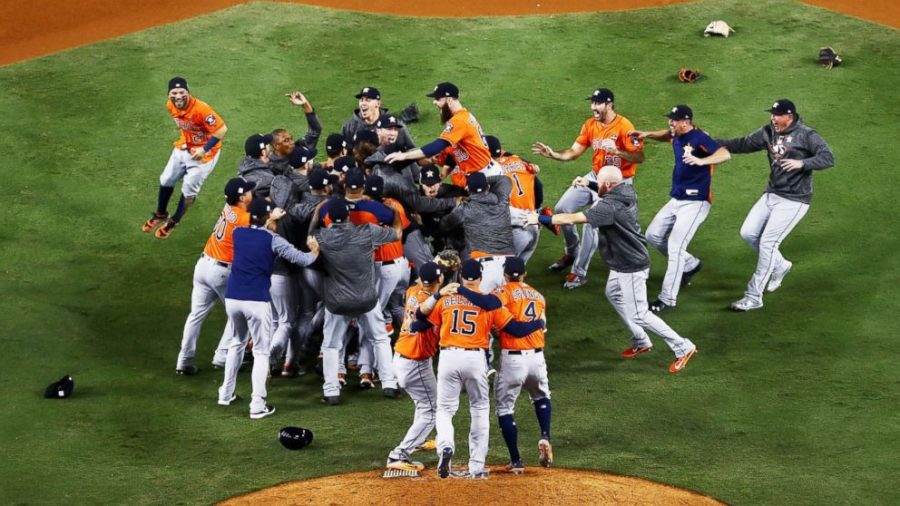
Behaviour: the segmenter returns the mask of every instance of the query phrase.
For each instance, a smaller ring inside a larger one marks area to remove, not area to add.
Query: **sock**
[[[514,420],[513,415],[504,415],[498,417],[500,428],[507,447],[509,451],[511,462],[513,462],[521,460],[517,444],[517,427]]]
[[[167,207],[170,199],[174,191],[174,187],[160,186],[159,188],[157,214],[165,214],[167,211]]]
[[[536,401],[534,403],[535,412],[537,417],[541,432],[541,438],[544,439],[550,440],[551,406],[550,398],[544,398]]]
[[[179,200],[177,208],[175,214],[171,218],[171,220],[178,223],[185,213],[187,209],[186,200],[183,194],[182,194]]]

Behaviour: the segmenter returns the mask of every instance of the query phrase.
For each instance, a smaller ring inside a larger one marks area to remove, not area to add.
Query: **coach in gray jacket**
[[[756,268],[743,297],[730,306],[736,311],[748,311],[763,307],[762,294],[768,282],[767,291],[772,292],[780,287],[784,278],[792,270],[792,263],[784,258],[779,250],[780,244],[806,214],[812,197],[813,188],[812,179],[814,171],[834,166],[834,157],[827,143],[814,129],[805,125],[801,119],[793,102],[787,99],[780,99],[769,109],[771,122],[745,137],[717,141],[733,153],[749,153],[763,150],[767,151],[770,170],[768,185],[763,195],[752,207],[741,228],[741,235],[759,255]]]
[[[386,322],[378,303],[377,279],[374,252],[376,247],[401,239],[402,227],[399,213],[395,211],[392,229],[368,223],[358,227],[350,222],[347,202],[342,198],[331,198],[324,206],[317,218],[323,219],[326,215],[331,222],[329,227],[315,230],[315,224],[311,225],[310,231],[317,239],[327,275],[324,279],[323,301],[325,308],[324,334],[322,347],[324,383],[324,402],[331,405],[338,404],[340,399],[339,366],[339,352],[351,320],[356,319],[361,328],[361,336],[371,340],[375,355],[375,366],[381,379],[384,397],[394,398],[399,395],[398,385],[393,367],[390,339],[386,330]]]

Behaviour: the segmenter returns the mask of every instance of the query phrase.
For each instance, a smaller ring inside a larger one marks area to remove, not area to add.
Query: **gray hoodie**
[[[356,109],[350,118],[346,120],[342,127],[342,134],[348,145],[353,143],[355,133],[361,129],[376,131],[376,125],[367,123],[361,118],[359,109]],[[412,149],[416,147],[414,140],[405,125],[401,128],[396,142],[401,146],[404,151]],[[387,108],[382,107],[380,110],[381,115],[389,113]]]
[[[248,181],[257,183],[253,195],[263,198],[269,195],[270,189],[274,176],[268,164],[259,159],[249,157],[245,156],[238,165],[237,170],[238,175]]]
[[[589,224],[598,228],[598,249],[610,270],[625,273],[638,272],[649,268],[650,264],[645,240],[638,221],[638,204],[634,187],[626,184],[620,184],[608,192],[592,207],[584,213]]]
[[[491,184],[490,191],[473,194],[440,221],[442,232],[448,233],[461,224],[464,230],[467,249],[466,254],[470,255],[474,250],[493,255],[515,255],[510,215],[509,198],[512,187],[510,179],[504,176],[495,176],[487,179]]]
[[[772,124],[767,124],[745,137],[716,141],[733,153],[749,153],[763,150],[767,151],[771,171],[766,193],[772,193],[787,199],[810,204],[813,191],[812,175],[814,171],[828,168],[834,166],[834,157],[826,141],[812,128],[805,125],[798,117],[784,132],[776,133]],[[785,171],[778,162],[781,158],[803,160],[804,166],[801,170]]]

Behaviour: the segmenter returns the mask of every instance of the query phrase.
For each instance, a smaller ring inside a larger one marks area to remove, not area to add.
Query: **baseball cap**
[[[263,198],[257,198],[252,201],[249,210],[251,217],[258,219],[267,216],[277,206]]]
[[[379,200],[382,196],[384,188],[384,180],[381,176],[375,175],[370,175],[365,181],[365,194],[371,197]]]
[[[500,156],[502,153],[502,149],[500,141],[497,137],[493,136],[486,136],[485,139],[487,143],[491,156],[496,157]]]
[[[326,152],[329,156],[333,156],[339,153],[342,149],[347,147],[347,143],[342,134],[338,133],[333,133],[328,136],[325,144],[326,148]]]
[[[689,106],[682,104],[678,104],[671,109],[669,113],[666,114],[666,117],[673,120],[693,120],[693,114],[692,110]]]
[[[46,388],[44,397],[50,399],[66,398],[70,396],[74,389],[74,379],[69,375],[65,375],[59,380],[51,384]]]
[[[773,105],[773,106],[766,111],[776,115],[797,114],[796,108],[794,104],[791,100],[787,99],[778,99]]]
[[[373,130],[363,129],[356,132],[354,136],[353,141],[354,145],[364,141],[368,142],[376,146],[379,144],[378,136]]]
[[[317,153],[316,149],[303,146],[296,146],[289,156],[289,164],[294,168],[299,168],[303,166],[315,157]]]
[[[344,183],[346,189],[360,189],[364,188],[366,180],[365,175],[361,170],[355,169],[351,169],[346,175]]]
[[[273,134],[252,134],[245,142],[245,154],[253,158],[260,158],[267,144],[271,144],[274,138]]]
[[[384,114],[377,120],[376,124],[377,128],[404,128],[403,124],[394,116],[390,114]]]
[[[420,184],[424,185],[429,186],[442,182],[441,173],[440,169],[434,164],[429,164],[421,168]]]
[[[354,157],[347,155],[349,156],[343,156],[338,158],[334,161],[333,168],[335,170],[346,174],[357,167]]]
[[[176,76],[169,80],[168,85],[168,91],[178,88],[182,88],[189,91],[188,85],[186,79],[182,77]]]
[[[346,222],[349,216],[349,211],[347,201],[340,197],[330,199],[326,207],[327,213],[333,223],[341,223]]]
[[[487,183],[486,176],[481,172],[476,172],[466,175],[466,186],[470,194],[479,193],[483,192],[487,187]]]
[[[373,87],[363,87],[359,93],[354,96],[358,99],[365,97],[372,99],[380,100],[381,98],[380,92],[377,88]]]
[[[598,102],[603,103],[610,102],[614,102],[614,95],[612,91],[606,88],[598,88],[593,92],[591,96],[587,97],[586,100],[590,100],[593,102]]]
[[[520,257],[514,256],[510,256],[506,258],[504,266],[504,273],[512,277],[519,277],[525,273],[525,263]]]
[[[256,186],[256,182],[247,181],[244,179],[239,177],[230,179],[226,184],[224,192],[227,201],[231,202],[236,201],[239,197],[247,192],[252,191]]]
[[[425,95],[428,97],[437,98],[450,97],[455,98],[459,98],[459,90],[457,86],[452,83],[448,82],[443,82],[436,85],[431,93]]]
[[[469,259],[462,262],[460,273],[462,278],[469,281],[473,281],[482,278],[482,267],[481,263],[474,259]]]
[[[308,429],[291,426],[283,427],[279,432],[279,442],[286,448],[292,450],[299,450],[309,445],[313,440],[313,433]]]
[[[423,283],[433,283],[437,281],[444,270],[436,262],[427,262],[418,268],[418,275]]]
[[[310,172],[308,177],[310,188],[317,190],[321,190],[330,184],[335,184],[337,181],[337,176],[331,174],[321,167],[317,167]]]

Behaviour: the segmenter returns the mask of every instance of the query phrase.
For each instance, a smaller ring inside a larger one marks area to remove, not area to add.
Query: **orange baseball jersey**
[[[236,206],[231,206],[226,204],[223,209],[217,222],[204,248],[204,255],[223,262],[230,263],[233,261],[234,250],[233,245],[233,232],[236,227],[249,227],[250,219],[250,214],[245,210]]]
[[[174,143],[175,147],[191,150],[204,146],[213,132],[225,125],[224,120],[206,103],[192,96],[190,96],[186,109],[182,110],[175,107],[171,100],[167,100],[167,109],[178,127],[181,131],[179,139]],[[220,151],[221,143],[220,141],[202,158],[204,163],[212,159]]]
[[[397,259],[403,256],[403,246],[402,241],[398,239],[397,241],[390,242],[376,248],[374,255],[375,261],[388,261]],[[384,198],[385,203],[389,201],[396,205],[399,210],[402,229],[406,230],[411,224],[401,203],[395,199],[389,198]],[[392,207],[384,205],[389,209]],[[392,225],[392,222],[387,225]]]
[[[626,161],[615,155],[600,148],[601,142],[605,139],[612,139],[616,144],[617,150],[622,151],[635,152],[643,149],[643,140],[636,137],[629,137],[628,133],[634,130],[634,126],[628,119],[621,115],[617,115],[615,119],[608,125],[604,125],[593,118],[589,118],[583,125],[579,134],[575,141],[580,145],[593,148],[594,152],[592,159],[593,170],[596,174],[603,166],[610,165],[618,167],[622,172],[623,177],[627,178],[635,175],[636,163]]]
[[[456,294],[441,297],[428,319],[440,331],[440,346],[449,346],[467,348],[488,348],[491,328],[502,328],[512,320],[513,316],[507,309],[502,307],[493,311],[485,311],[471,303],[466,297]]]
[[[531,164],[517,155],[510,155],[508,156],[502,156],[496,159],[501,166],[505,175],[511,180],[512,184],[509,205],[514,208],[531,211],[535,210],[535,194],[534,190],[535,176],[534,169]]]
[[[545,318],[545,299],[539,292],[525,282],[510,282],[491,293],[499,297],[502,304],[516,320],[526,322]],[[520,350],[543,348],[545,341],[543,328],[519,339],[504,332],[499,332],[501,349]]]
[[[394,350],[405,357],[412,360],[424,360],[435,355],[437,351],[439,335],[434,326],[421,333],[412,333],[410,329],[411,324],[416,320],[416,312],[420,304],[432,295],[425,291],[419,283],[407,289],[405,299],[404,318]]]
[[[463,108],[451,116],[439,138],[451,143],[452,155],[460,169],[466,174],[479,171],[487,167],[492,160],[480,126],[476,118],[467,109]]]

